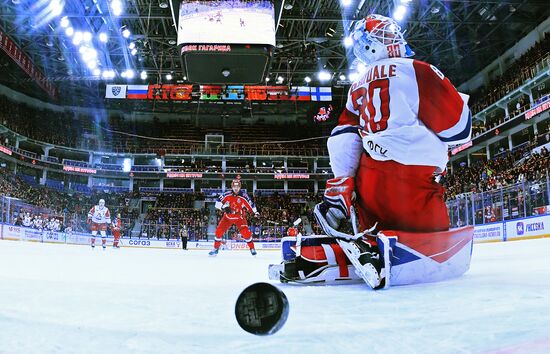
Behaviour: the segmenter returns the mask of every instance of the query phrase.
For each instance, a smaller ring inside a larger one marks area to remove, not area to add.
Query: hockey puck
[[[282,328],[287,319],[289,311],[289,304],[286,295],[279,289],[271,284],[262,282],[253,284],[242,291],[237,300],[235,307],[235,314],[238,324],[247,332],[257,335],[270,335],[275,333]]]

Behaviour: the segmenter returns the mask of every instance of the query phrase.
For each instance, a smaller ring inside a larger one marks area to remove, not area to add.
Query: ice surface
[[[535,240],[475,245],[472,267],[463,278],[441,283],[392,288],[386,291],[373,292],[364,285],[303,287],[278,284],[290,301],[290,313],[286,325],[274,336],[259,337],[246,333],[237,325],[234,315],[235,299],[244,288],[254,282],[267,281],[267,265],[279,261],[279,251],[260,251],[255,259],[247,251],[223,251],[215,258],[207,257],[207,251],[193,251],[150,249],[93,250],[88,247],[8,241],[0,241],[0,353],[256,353],[481,353],[550,353],[550,239]]]

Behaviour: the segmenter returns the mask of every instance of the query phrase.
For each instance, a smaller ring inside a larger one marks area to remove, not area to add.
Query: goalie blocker
[[[380,249],[382,257],[387,259],[384,265],[386,280],[382,286],[386,288],[392,285],[405,285],[441,281],[461,276],[469,269],[473,242],[473,226],[446,231],[427,233],[417,233],[398,231],[380,231],[377,236],[368,236],[365,244],[369,244]],[[284,282],[308,284],[349,284],[363,281],[361,276],[356,273],[356,269],[350,262],[344,251],[340,246],[337,239],[326,236],[304,236],[302,237],[285,237],[281,240],[283,263],[269,266],[269,275],[270,279]]]

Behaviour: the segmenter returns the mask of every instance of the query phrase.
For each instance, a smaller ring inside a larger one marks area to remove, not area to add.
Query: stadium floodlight
[[[342,5],[346,7],[350,5],[352,2],[352,0],[341,0]]]
[[[136,46],[134,42],[131,42],[128,47],[130,50],[134,49]]]
[[[165,75],[167,76],[165,76],[168,81],[172,80],[173,77],[172,76],[169,72],[168,74]]]
[[[115,72],[112,70],[106,70],[102,73],[102,77],[105,79],[111,79],[115,77]]]
[[[270,81],[270,78],[268,77],[266,77],[265,81],[268,82]]]
[[[278,76],[277,79],[277,83],[282,83],[284,81],[284,77],[280,76]]]
[[[64,1],[60,0],[51,0],[50,5],[49,3],[50,14],[55,17],[55,16],[59,16],[63,11],[64,5]]]
[[[66,27],[65,34],[70,37],[74,34],[74,29],[72,27],[68,27],[67,29]]]
[[[127,74],[125,75],[127,79],[130,79],[134,78],[135,73],[134,72],[132,69],[127,69],[125,73]]]
[[[93,75],[96,76],[100,76],[101,72],[102,71],[98,68],[95,68],[93,71]]]
[[[111,9],[113,14],[118,17],[119,16],[122,14],[123,10],[123,5],[121,1],[119,0],[113,0],[111,3]]]
[[[101,32],[99,35],[99,40],[104,43],[106,43],[108,40],[108,36],[105,32]]]
[[[134,57],[137,53],[137,48],[136,50],[135,48],[131,50],[131,53]]]
[[[311,82],[311,78],[308,76],[307,75],[304,79],[304,80],[306,83],[310,83]]]
[[[61,27],[66,28],[70,25],[70,22],[67,16],[65,16],[61,19],[60,23]]]
[[[129,158],[124,158],[123,161],[122,167],[122,171],[126,173],[131,171],[131,159]]]
[[[123,37],[125,38],[129,38],[131,34],[131,33],[128,29],[124,29],[122,32]]]
[[[332,75],[327,71],[323,71],[325,70],[318,72],[318,79],[321,81],[327,81],[331,79]]]
[[[95,60],[91,60],[87,62],[87,67],[91,70],[96,68],[97,66],[97,62]]]
[[[72,41],[74,45],[78,45],[82,42],[83,36],[82,32],[78,31],[77,30],[74,34],[73,39],[73,41]]]
[[[140,74],[140,76],[142,80],[146,80],[147,78],[147,73],[146,71],[142,71]]]
[[[83,32],[83,34],[82,39],[86,42],[90,42],[92,39],[92,33],[88,31],[87,31]]]
[[[402,21],[407,11],[407,8],[403,5],[399,5],[396,9],[393,14],[393,18],[397,21]]]
[[[187,80],[187,76],[183,76],[183,80]]]
[[[340,80],[342,81],[346,80],[346,76],[343,74],[342,73],[339,77]]]
[[[345,37],[344,42],[344,46],[347,47],[351,47],[353,45],[353,41],[351,37]]]

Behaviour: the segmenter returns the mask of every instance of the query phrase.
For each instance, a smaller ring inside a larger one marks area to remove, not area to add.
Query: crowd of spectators
[[[493,79],[485,86],[475,92],[471,93],[472,100],[469,104],[473,114],[477,113],[519,87],[526,81],[534,77],[537,72],[535,65],[550,54],[550,32],[547,32],[541,41],[538,42],[519,58],[514,61],[506,70],[503,74]],[[524,101],[520,106],[514,108],[518,109],[528,103]]]
[[[454,199],[461,194],[471,192],[476,193],[489,191],[504,188],[522,182],[531,182],[546,178],[550,168],[549,152],[544,146],[539,153],[531,153],[532,145],[527,145],[522,148],[511,152],[504,153],[500,157],[486,161],[481,160],[469,166],[465,165],[460,167],[443,177],[441,181],[446,189],[445,197],[448,200]]]
[[[98,192],[89,194],[77,193],[66,193],[51,189],[38,185],[31,185],[20,176],[5,168],[0,168],[0,196],[12,197],[20,201],[14,201],[13,206],[19,209],[11,211],[19,213],[30,212],[30,208],[39,209],[44,210],[39,213],[33,213],[33,215],[40,215],[44,218],[49,217],[53,217],[63,220],[62,228],[69,226],[75,231],[84,231],[88,228],[86,224],[88,211],[92,206],[96,205],[99,199],[104,199],[114,217],[116,213],[121,213],[121,217],[123,222],[123,229],[128,233],[138,215],[138,211],[130,207],[128,203],[131,198],[137,196],[133,193],[125,194],[119,194]]]
[[[201,193],[190,193],[168,194],[159,194],[156,198],[155,207],[148,210],[141,228],[140,237],[163,239],[169,240],[178,238],[182,229],[186,230],[190,240],[196,240],[207,239],[207,231],[209,216],[209,211],[206,207],[195,208],[195,202],[203,200],[204,198]]]

